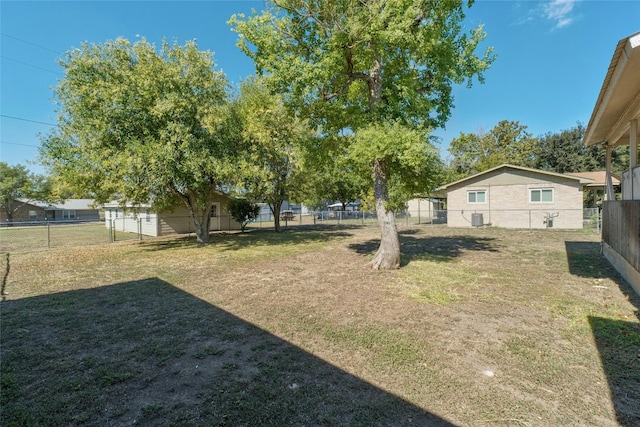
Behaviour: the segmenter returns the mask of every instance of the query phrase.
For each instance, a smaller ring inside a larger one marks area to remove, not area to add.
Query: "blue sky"
[[[579,121],[587,125],[616,44],[619,40],[640,30],[640,1],[597,1],[581,0],[527,1],[479,0],[468,10],[466,24],[469,30],[482,22],[488,35],[483,46],[493,46],[498,58],[485,74],[486,84],[475,83],[470,90],[464,85],[454,89],[455,107],[446,128],[434,130],[434,134],[441,138],[440,153],[446,158],[448,143],[462,132],[488,131],[501,120],[520,121],[535,136],[570,128]],[[217,64],[235,84],[254,72],[253,63],[235,47],[236,36],[226,23],[232,14],[249,12],[262,7],[263,1],[55,1],[3,0],[0,4],[0,120],[0,160],[13,165],[20,163],[39,173],[44,170],[35,163],[39,142],[38,133],[46,133],[57,119],[51,89],[63,75],[57,60],[64,52],[86,41],[99,43],[122,36],[133,41],[143,37],[158,46],[163,37],[183,43],[196,38],[200,49],[214,51]]]

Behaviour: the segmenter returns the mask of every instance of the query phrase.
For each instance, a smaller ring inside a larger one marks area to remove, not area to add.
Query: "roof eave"
[[[613,98],[617,83],[632,75],[638,71],[629,68],[628,64],[632,55],[639,56],[640,54],[640,31],[619,41],[615,49],[586,130],[582,143],[587,146],[608,144],[613,145],[620,145],[628,128],[628,118],[638,114],[640,102],[640,95],[636,94],[629,95],[634,97],[627,101],[627,107],[623,114],[619,117],[615,125],[602,125],[603,119]]]

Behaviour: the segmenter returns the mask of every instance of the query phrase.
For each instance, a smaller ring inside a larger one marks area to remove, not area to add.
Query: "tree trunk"
[[[374,182],[374,196],[376,209],[378,220],[381,230],[381,241],[377,252],[370,264],[374,269],[396,269],[400,267],[400,246],[398,234],[395,221],[395,214],[387,208],[389,200],[387,184],[386,165],[383,160],[376,160],[373,168]]]
[[[282,201],[279,201],[269,205],[274,216],[274,221],[275,229],[276,233],[281,231],[280,220],[280,214],[282,205]]]
[[[213,200],[213,189],[207,196],[204,206],[198,203],[198,196],[193,190],[189,190],[187,194],[182,193],[175,191],[183,201],[189,211],[194,224],[197,242],[199,244],[206,244],[209,242],[210,224],[210,218]]]
[[[206,244],[209,242],[210,228],[210,211],[205,214],[199,215],[195,212],[192,212],[192,216],[194,223],[197,241],[198,244]]]
[[[395,221],[395,215],[393,211],[388,210],[389,197],[387,183],[387,166],[384,160],[379,159],[374,162],[373,168],[374,184],[374,198],[378,220],[381,230],[381,242],[377,252],[370,264],[374,269],[396,269],[400,267],[400,246],[398,234]],[[374,64],[370,71],[368,80],[369,94],[369,104],[372,111],[381,103],[382,95],[382,63],[378,60],[374,60]]]

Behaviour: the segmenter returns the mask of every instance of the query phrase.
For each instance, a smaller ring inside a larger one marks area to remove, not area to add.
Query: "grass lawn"
[[[599,235],[582,231],[474,229],[400,225],[404,267],[395,271],[372,271],[365,265],[379,244],[377,227],[290,228],[279,234],[264,229],[242,234],[215,234],[207,246],[198,246],[193,239],[174,238],[1,254],[4,277],[0,307],[0,424],[4,426],[33,425],[182,425],[223,426],[412,425],[511,426],[640,425],[640,300],[600,255]]]
[[[109,230],[103,222],[95,222],[59,223],[53,222],[48,226],[44,222],[32,226],[26,225],[11,227],[0,227],[0,252],[15,252],[39,250],[45,250],[51,248],[66,248],[94,244],[110,243]],[[133,240],[139,238],[136,234],[115,230],[114,235],[116,241],[127,240]]]

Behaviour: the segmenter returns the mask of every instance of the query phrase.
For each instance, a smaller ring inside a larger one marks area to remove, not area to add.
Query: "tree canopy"
[[[396,138],[391,132],[402,127],[427,131],[446,122],[453,106],[452,85],[465,82],[470,85],[475,75],[482,82],[483,74],[494,58],[489,48],[480,57],[474,53],[485,36],[481,25],[467,33],[463,30],[464,8],[462,1],[386,0],[325,2],[317,0],[277,0],[268,10],[250,17],[236,15],[229,21],[240,37],[238,45],[254,62],[259,73],[266,76],[272,89],[284,95],[286,103],[291,109],[309,120],[309,124],[330,135],[349,129],[361,141],[382,129],[389,138]],[[389,178],[397,159],[406,158],[405,145],[400,143],[395,151],[386,144],[364,142],[358,152],[366,155],[373,178],[374,198],[382,236],[380,247],[372,262],[375,268],[397,268],[400,264],[400,246],[389,196]],[[419,146],[409,152],[423,154],[425,139],[413,139]]]
[[[26,204],[34,201],[47,202],[55,200],[50,179],[43,175],[36,174],[29,172],[25,166],[19,164],[12,166],[4,162],[0,162],[0,204],[8,222],[12,222],[14,213]]]
[[[536,168],[563,173],[588,171],[603,170],[606,166],[606,150],[597,145],[586,147],[583,143],[583,139],[586,129],[579,121],[574,127],[556,132],[549,132],[539,137],[536,152]],[[627,147],[620,146],[612,148],[612,172],[619,173],[627,169],[629,155]]]
[[[515,121],[502,120],[487,133],[481,131],[476,133],[462,133],[456,138],[451,141],[449,151],[453,157],[450,164],[455,178],[459,178],[486,170],[504,163],[527,167],[534,167],[537,140],[527,131],[527,126]]]
[[[550,132],[534,138],[527,130],[527,126],[515,121],[502,120],[488,132],[463,133],[451,141],[449,151],[452,157],[449,163],[448,180],[451,181],[486,170],[504,163],[562,173],[602,170],[605,168],[605,151],[599,146],[586,147],[582,141],[586,129],[580,122],[573,127],[555,132]],[[628,161],[628,150],[624,147],[615,147],[612,151],[612,170],[618,172],[624,170]]]
[[[151,203],[155,209],[162,210],[181,204],[189,209],[195,224],[198,242],[208,242],[209,219],[213,196],[235,177],[235,159],[240,142],[236,135],[236,117],[229,101],[227,79],[221,71],[216,71],[212,52],[199,51],[194,41],[181,46],[164,41],[159,50],[144,40],[133,43],[120,38],[103,44],[85,44],[66,53],[61,62],[65,75],[55,90],[59,116],[57,129],[42,138],[41,158],[54,174],[74,183],[78,192],[91,194],[99,203],[117,199],[123,204]]]
[[[324,135],[326,136],[311,139],[303,146],[302,155],[304,176],[299,189],[295,193],[299,200],[310,206],[319,207],[327,203],[340,202],[345,210],[346,205],[364,197],[371,189],[370,169],[368,165],[364,166],[353,160],[350,153],[354,140],[353,135]]]
[[[275,220],[275,230],[280,232],[280,211],[284,201],[288,200],[294,188],[299,187],[302,179],[301,160],[301,149],[307,141],[313,138],[314,134],[305,122],[286,109],[281,97],[271,92],[267,86],[259,79],[249,79],[240,86],[239,110],[242,118],[242,123],[239,129],[246,144],[246,149],[243,154],[242,174],[246,195],[255,200],[262,200],[270,206]]]

